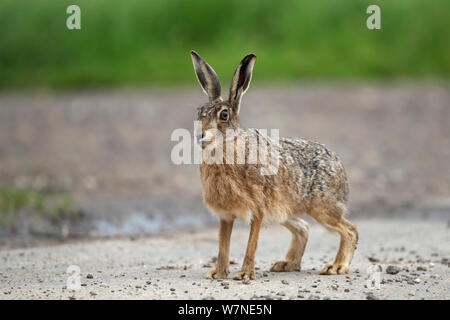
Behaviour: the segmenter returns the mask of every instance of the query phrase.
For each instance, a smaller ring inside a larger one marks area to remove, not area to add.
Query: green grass
[[[413,78],[434,77],[448,79],[450,71],[450,42],[447,37],[450,26],[450,0],[344,0],[336,1],[322,0],[288,1],[256,0],[245,1],[239,0],[214,1],[206,0],[183,1],[177,0],[1,0],[0,5],[0,87],[66,87],[176,84],[193,82],[194,78],[188,50],[195,49],[211,63],[225,83],[229,82],[236,65],[245,53],[254,52],[258,57],[255,75],[259,81],[314,79]],[[76,3],[81,7],[81,30],[68,31],[66,27],[66,6]],[[371,4],[378,4],[381,8],[382,29],[373,31],[366,28],[366,8]]]
[[[28,189],[0,186],[0,226],[6,227],[14,224],[17,219],[17,213],[23,210],[27,210],[33,215],[37,217],[48,219],[55,221],[59,219],[77,219],[81,217],[81,212],[70,195],[63,193],[56,193],[48,194]]]

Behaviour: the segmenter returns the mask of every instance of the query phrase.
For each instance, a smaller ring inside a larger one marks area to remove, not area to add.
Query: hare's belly
[[[226,210],[219,208],[211,206],[207,204],[208,209],[213,213],[220,217],[222,219],[230,221],[231,220],[237,219],[242,221],[246,223],[250,223],[252,219],[252,212],[248,210]]]
[[[245,223],[250,224],[253,218],[253,214],[250,210],[238,209],[232,210],[228,210],[215,207],[207,204],[208,209],[214,214],[218,216],[222,219],[230,221],[231,220],[237,219]],[[289,219],[291,215],[290,215],[288,210],[278,210],[274,209],[270,210],[264,213],[263,226],[268,226],[274,224],[279,224],[284,222]]]

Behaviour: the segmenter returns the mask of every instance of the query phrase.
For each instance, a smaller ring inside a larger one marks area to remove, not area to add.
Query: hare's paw
[[[345,274],[349,273],[349,267],[348,265],[333,263],[335,264],[330,264],[325,266],[320,273],[322,275],[332,275]]]
[[[229,273],[229,271],[227,270],[217,269],[213,269],[207,274],[206,279],[226,279]]]
[[[301,266],[300,263],[296,263],[292,261],[278,261],[271,267],[270,271],[273,272],[286,272],[299,271],[301,270]]]
[[[255,280],[255,274],[254,270],[250,270],[252,271],[241,271],[235,274],[235,275],[233,279],[236,280],[242,280],[244,281]]]

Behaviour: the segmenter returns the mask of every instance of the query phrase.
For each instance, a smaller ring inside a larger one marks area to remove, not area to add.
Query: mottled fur
[[[197,77],[211,101],[199,108],[198,118],[202,123],[201,133],[196,133],[205,153],[218,144],[217,137],[209,133],[213,130],[221,131],[224,141],[223,163],[218,164],[202,162],[200,166],[204,200],[207,206],[220,217],[219,254],[216,268],[208,274],[208,278],[222,278],[228,276],[228,262],[230,239],[234,219],[239,219],[250,224],[251,228],[248,246],[242,269],[234,278],[239,279],[254,279],[254,262],[260,226],[276,223],[280,223],[292,232],[292,240],[285,260],[277,262],[272,266],[271,271],[288,271],[301,270],[301,261],[308,237],[308,224],[298,217],[306,212],[326,227],[337,230],[341,237],[341,245],[334,263],[323,268],[322,274],[340,274],[348,272],[358,237],[357,228],[344,218],[349,191],[344,167],[338,156],[321,144],[301,139],[290,139],[282,138],[277,142],[255,129],[243,129],[239,127],[238,116],[241,98],[249,86],[253,67],[256,57],[250,54],[242,60],[235,73],[231,87],[229,100],[223,101],[220,95],[220,83],[213,69],[195,52],[191,52]],[[250,162],[249,142],[254,140],[270,145],[269,150],[274,150],[279,160],[276,174],[270,175],[261,174],[261,169],[267,164]],[[247,142],[243,147],[246,161],[242,164],[227,163],[225,158],[227,141],[232,141],[234,160],[238,151],[237,136]],[[227,120],[221,118],[223,109],[228,114]]]

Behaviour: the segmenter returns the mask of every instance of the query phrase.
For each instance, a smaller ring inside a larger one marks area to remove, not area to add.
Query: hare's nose
[[[202,134],[198,134],[196,137],[197,141],[200,142],[204,139],[205,135],[204,133],[200,133]]]

